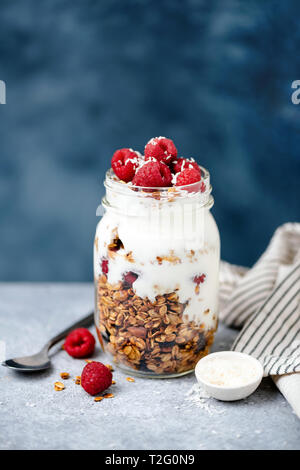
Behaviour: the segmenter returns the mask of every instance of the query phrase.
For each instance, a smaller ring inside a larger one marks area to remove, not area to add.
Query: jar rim
[[[115,192],[119,194],[134,197],[143,197],[164,200],[176,199],[197,197],[201,196],[201,200],[205,203],[209,200],[212,189],[210,182],[210,175],[207,169],[199,165],[201,172],[201,180],[195,183],[182,186],[162,187],[151,187],[133,186],[132,184],[123,182],[116,176],[111,168],[106,173],[104,185],[107,190]]]

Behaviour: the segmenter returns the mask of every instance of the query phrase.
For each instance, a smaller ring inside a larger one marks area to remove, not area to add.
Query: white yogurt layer
[[[114,284],[121,280],[126,272],[131,271],[139,275],[132,288],[138,296],[154,301],[156,296],[177,291],[181,303],[187,303],[184,313],[191,320],[195,320],[198,324],[203,323],[206,329],[216,328],[218,309],[218,286],[220,246],[218,229],[208,207],[204,207],[191,197],[163,203],[152,198],[143,198],[136,196],[133,191],[124,185],[125,194],[108,193],[107,197],[110,206],[98,225],[96,231],[96,240],[94,252],[94,274],[96,278],[101,274],[101,262],[103,258],[109,258],[107,248],[117,234],[125,247],[116,252],[109,260],[108,282]],[[205,281],[199,284],[199,293],[194,292],[196,285],[193,281],[194,277],[205,274]]]

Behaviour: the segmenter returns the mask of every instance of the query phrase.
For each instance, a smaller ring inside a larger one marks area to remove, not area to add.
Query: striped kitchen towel
[[[290,223],[284,225],[277,229],[266,251],[252,268],[248,270],[222,262],[220,284],[221,309],[220,320],[230,326],[242,328],[231,349],[249,354],[260,360],[264,367],[265,375],[277,375],[300,371],[300,310],[299,306],[300,292],[300,224]]]
[[[287,223],[276,230],[267,249],[253,267],[249,269],[222,262],[220,274],[220,301],[221,307],[220,320],[229,326],[242,328],[231,349],[249,354],[257,358],[263,365],[265,375],[276,376],[300,372],[300,309],[299,305],[300,295],[300,223]],[[297,373],[297,380],[299,384],[299,377]],[[299,394],[299,404],[300,402],[300,389]]]

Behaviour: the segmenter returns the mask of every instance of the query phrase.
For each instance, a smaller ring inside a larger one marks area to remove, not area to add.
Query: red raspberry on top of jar
[[[138,153],[132,150],[127,148],[116,150],[112,158],[111,165],[115,173],[119,178],[121,180],[128,182],[132,181],[135,174],[136,169],[138,165]]]
[[[183,186],[192,184],[200,181],[201,179],[201,173],[197,170],[194,168],[187,168],[178,174],[178,175],[176,179],[176,186]]]
[[[201,170],[199,166],[195,161],[194,159],[180,158],[179,158],[174,161],[173,161],[171,166],[173,173],[177,174],[177,173],[181,172],[185,169],[189,168],[193,168],[199,172],[201,176]]]
[[[193,185],[187,190],[190,192],[206,191],[206,187],[202,179],[201,168],[193,158],[177,158],[177,149],[174,143],[171,139],[164,137],[154,137],[146,144],[144,157],[138,152],[128,148],[119,149],[113,154],[111,165],[116,176],[123,182],[127,183],[131,186],[151,188],[163,188]],[[105,260],[102,263],[102,272],[107,274],[108,266]],[[199,182],[199,185],[192,184]]]
[[[152,161],[150,160],[145,162],[143,166],[138,169],[135,176],[132,181],[133,185],[137,186],[148,187],[167,187],[171,186],[172,182],[172,175],[170,170],[166,164],[156,161]]]
[[[177,150],[173,141],[170,139],[163,137],[154,137],[146,144],[144,154],[145,152],[145,160],[153,158],[161,162],[169,165],[177,156]]]

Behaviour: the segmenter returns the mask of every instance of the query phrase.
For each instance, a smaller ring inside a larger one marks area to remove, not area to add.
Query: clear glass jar
[[[183,187],[159,188],[137,188],[121,182],[114,176],[111,170],[107,172],[105,182],[106,194],[102,201],[104,215],[97,226],[94,247],[95,309],[95,321],[100,342],[113,357],[114,363],[128,372],[147,377],[169,377],[182,375],[191,372],[200,358],[207,354],[213,341],[218,321],[218,287],[220,248],[219,232],[210,210],[213,204],[209,175],[206,169],[201,168],[202,176],[201,182]]]

